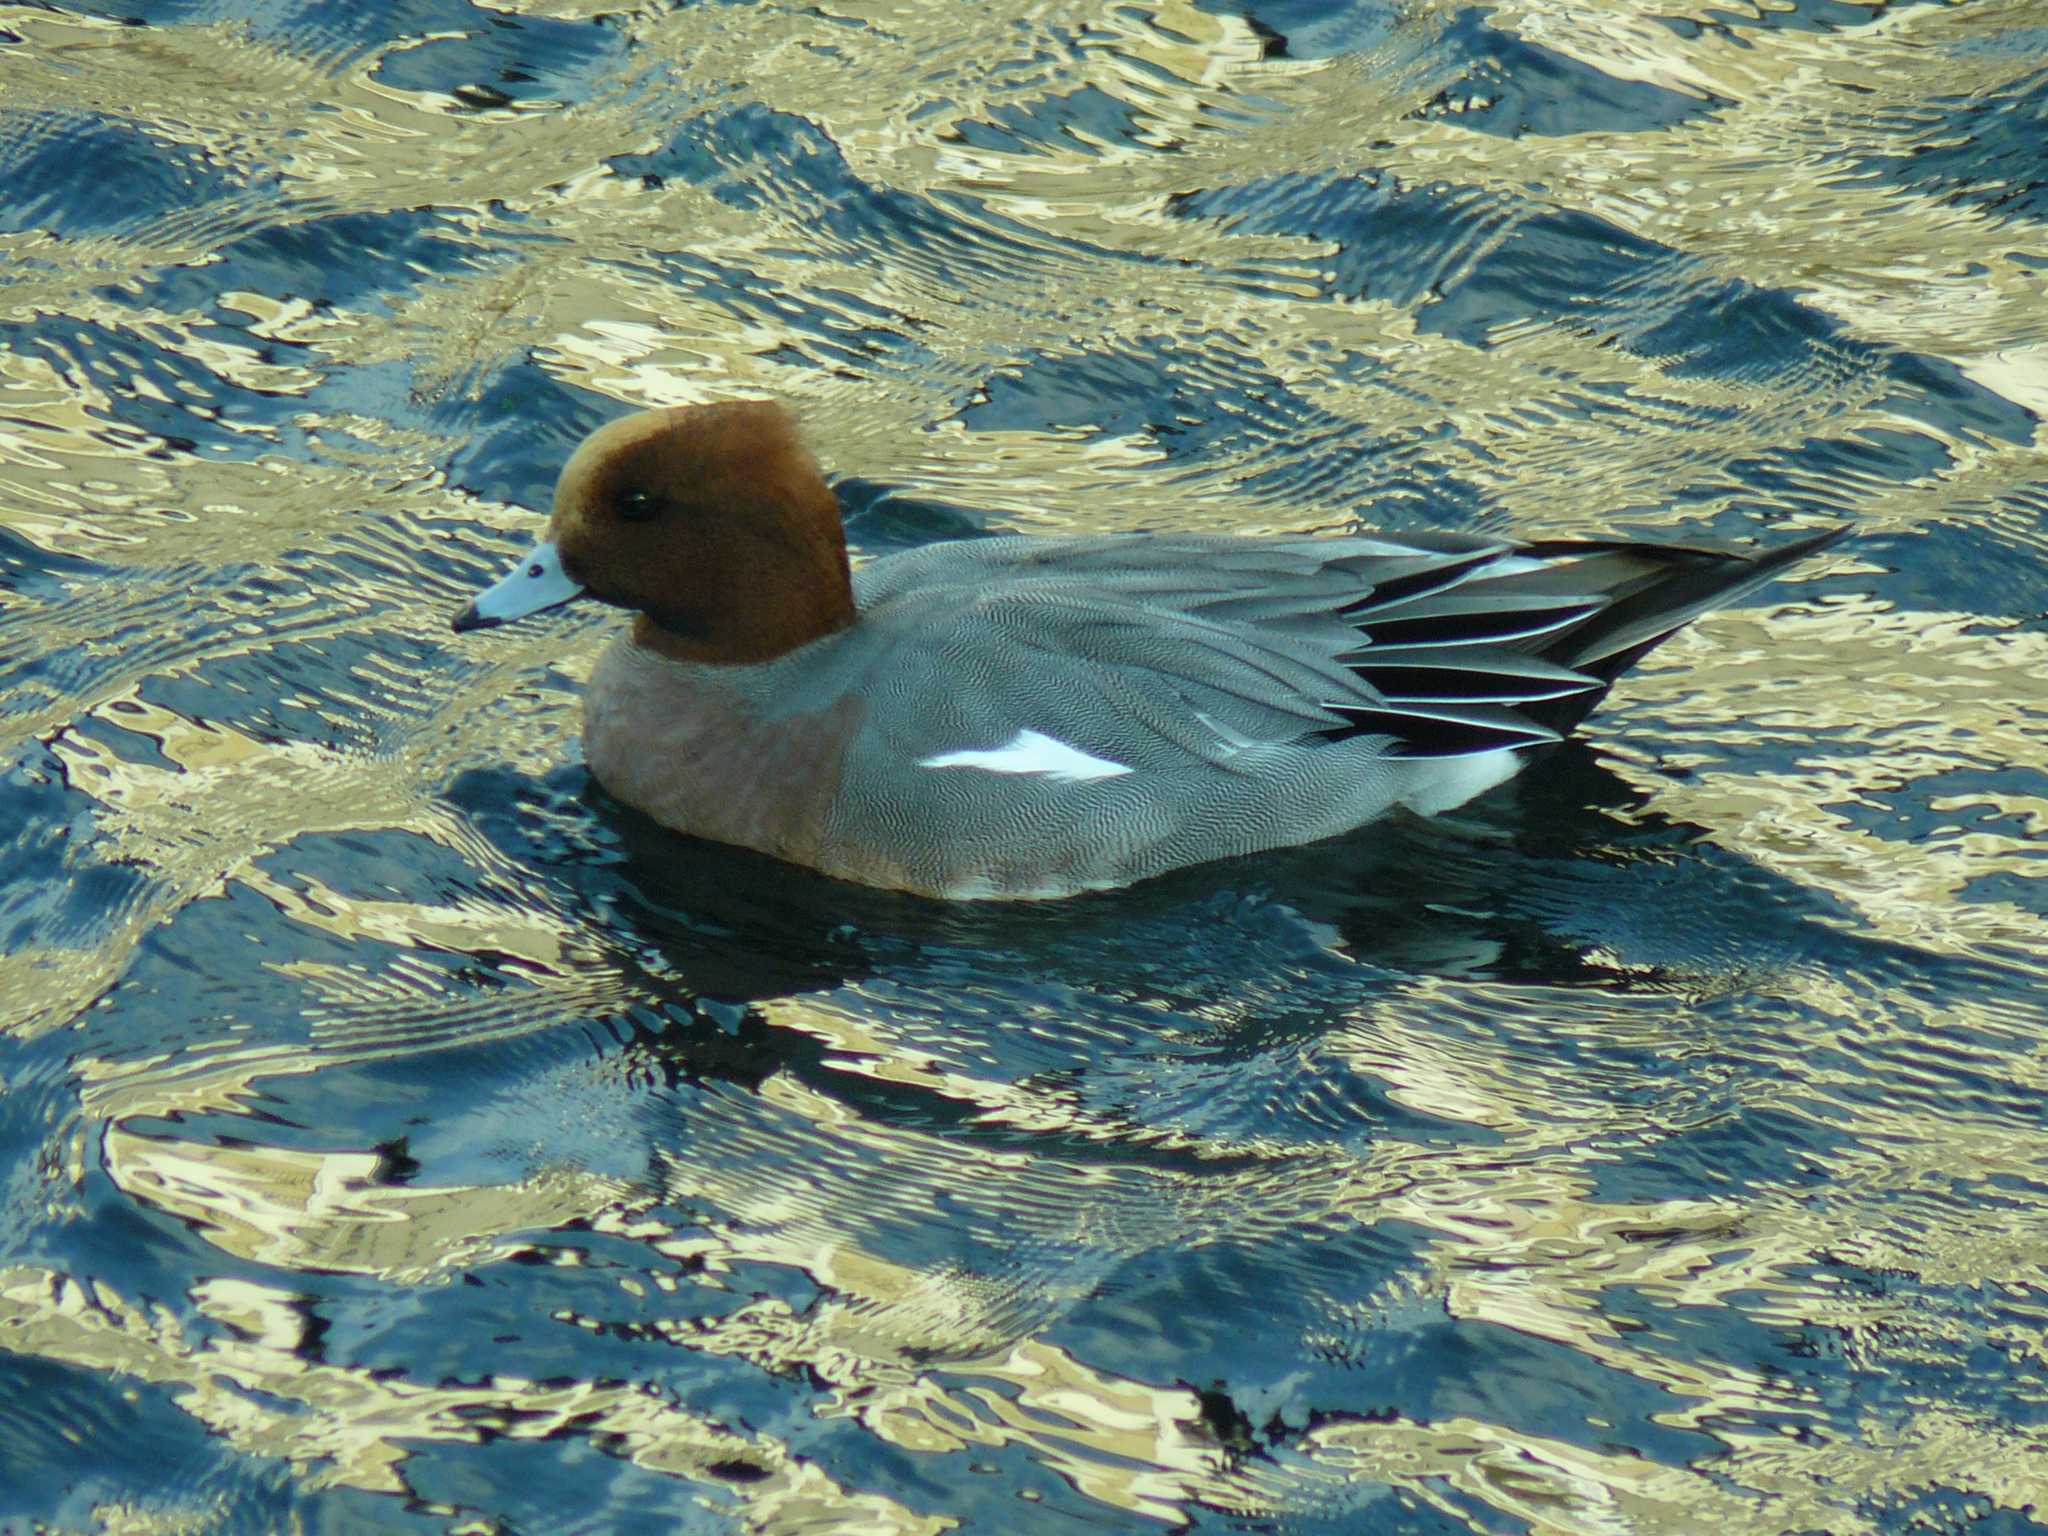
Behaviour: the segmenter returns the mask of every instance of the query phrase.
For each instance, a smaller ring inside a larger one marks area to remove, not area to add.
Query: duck
[[[1294,537],[1199,534],[997,535],[944,541],[852,564],[837,500],[790,412],[777,401],[744,399],[643,410],[598,427],[563,464],[543,538],[452,620],[456,632],[483,629],[587,598],[634,615],[599,655],[584,691],[583,744],[588,770],[613,798],[679,833],[745,847],[835,878],[946,901],[1053,899],[1123,887],[1184,867],[1337,837],[1398,812],[1438,816],[1503,783],[1574,731],[1624,671],[1694,618],[1739,600],[1846,533],[1843,526],[1757,552],[1606,539],[1525,541],[1463,532],[1365,530]]]

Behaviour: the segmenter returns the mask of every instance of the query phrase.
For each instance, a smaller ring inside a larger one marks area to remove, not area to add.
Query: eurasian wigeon
[[[1693,617],[1740,598],[1845,531],[1838,529],[1752,555],[1684,547],[1415,533],[1283,538],[1179,535],[1005,536],[933,544],[850,568],[837,501],[780,405],[753,400],[648,411],[607,424],[578,447],[561,472],[545,539],[453,621],[457,631],[493,625],[585,596],[637,612],[601,656],[585,694],[585,751],[592,774],[617,798],[680,832],[757,849],[843,879],[946,898],[1049,898],[1126,885],[1182,866],[1340,835],[1403,807],[1428,816],[1457,806],[1518,773],[1535,750],[1570,733],[1626,668]]]

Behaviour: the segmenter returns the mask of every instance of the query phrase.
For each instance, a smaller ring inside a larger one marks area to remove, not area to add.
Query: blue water
[[[2027,4],[1443,8],[1172,0],[1104,7],[135,2],[0,7],[0,1532],[1845,1532],[2023,1532],[2048,1526],[2048,1142],[2048,451],[2048,24]],[[767,393],[791,402],[836,481],[857,556],[994,531],[1435,529],[1770,542],[1847,521],[1854,541],[1659,650],[1567,748],[1466,810],[1047,907],[951,908],[839,884],[662,832],[610,801],[581,766],[579,690],[616,618],[573,612],[457,638],[447,618],[536,534],[560,462],[594,425],[641,406]]]

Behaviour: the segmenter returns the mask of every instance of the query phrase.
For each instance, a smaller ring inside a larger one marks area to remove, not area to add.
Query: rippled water
[[[2048,453],[2048,5],[1244,3],[641,5],[618,0],[113,0],[0,6],[0,1520],[6,1532],[582,1531],[2021,1532],[2048,1520]],[[568,445],[627,407],[741,392],[795,401],[870,554],[981,530],[1438,528],[1772,540],[1848,519],[1853,545],[1660,650],[1569,751],[1466,812],[1047,908],[954,910],[846,887],[664,834],[609,803],[580,766],[577,689],[614,620],[596,612],[455,638],[448,613],[530,538]]]

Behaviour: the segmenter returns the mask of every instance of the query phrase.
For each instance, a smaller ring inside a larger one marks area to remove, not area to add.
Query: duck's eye
[[[652,493],[642,487],[631,487],[617,495],[615,506],[619,516],[626,521],[646,521],[656,517],[660,506]]]

